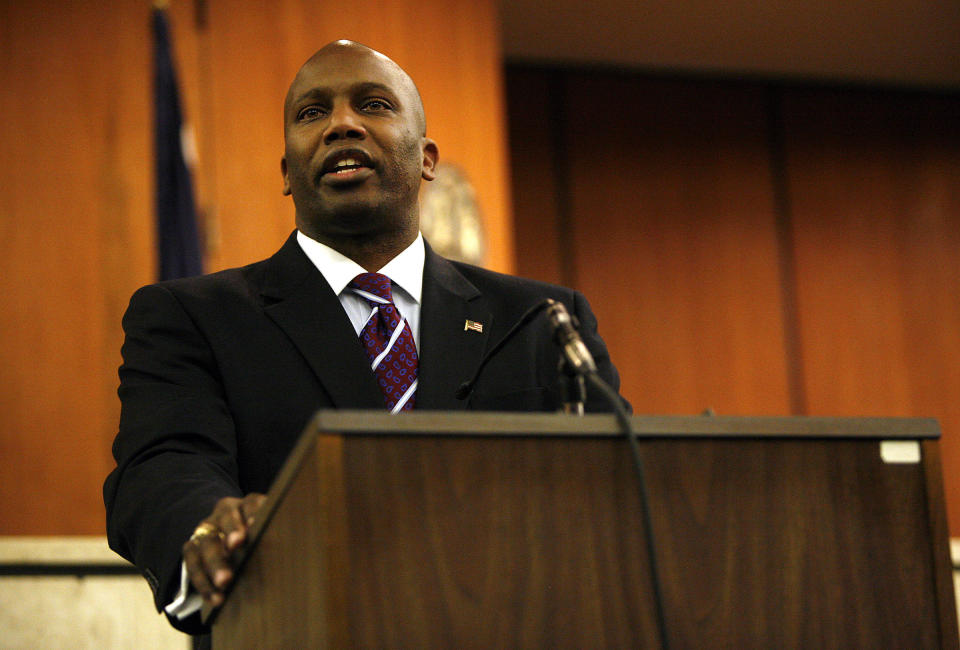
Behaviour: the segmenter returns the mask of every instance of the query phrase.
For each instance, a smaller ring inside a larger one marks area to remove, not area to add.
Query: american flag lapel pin
[[[479,322],[474,321],[467,319],[465,322],[464,331],[474,331],[479,333],[483,333],[483,324]]]

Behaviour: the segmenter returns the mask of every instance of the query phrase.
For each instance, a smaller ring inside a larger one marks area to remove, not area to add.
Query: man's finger
[[[225,546],[222,538],[218,537],[202,539],[197,546],[203,569],[217,590],[223,590],[233,578],[233,571],[228,559],[228,551]]]
[[[209,518],[223,534],[223,540],[226,550],[231,551],[237,548],[245,539],[247,527],[241,509],[242,499],[230,497],[219,500],[213,512]]]
[[[245,523],[247,527],[251,526],[255,520],[254,515],[262,506],[266,499],[266,495],[259,493],[251,493],[244,497],[240,505],[240,509]]]
[[[190,582],[205,601],[217,606],[222,600],[221,590],[229,583],[232,573],[226,559],[226,551],[223,545],[221,534],[210,522],[204,521],[183,547],[183,558]]]

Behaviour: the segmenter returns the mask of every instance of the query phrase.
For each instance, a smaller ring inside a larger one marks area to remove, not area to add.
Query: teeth
[[[360,166],[360,162],[355,159],[351,158],[347,158],[337,162],[335,166],[337,168],[352,166]]]

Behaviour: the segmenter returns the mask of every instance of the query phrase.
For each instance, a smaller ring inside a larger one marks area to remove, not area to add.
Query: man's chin
[[[357,201],[350,201],[332,211],[328,208],[335,207],[327,204],[324,212],[305,218],[298,215],[297,220],[298,228],[308,234],[315,233],[329,237],[353,237],[368,236],[389,228],[392,219],[389,213],[384,211],[376,206]]]

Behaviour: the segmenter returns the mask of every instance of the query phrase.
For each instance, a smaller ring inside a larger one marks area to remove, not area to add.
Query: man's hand
[[[253,524],[255,514],[265,500],[265,494],[251,493],[243,498],[226,497],[218,501],[211,515],[201,521],[190,538],[183,546],[183,559],[190,582],[207,604],[216,607],[223,603],[223,592],[233,579],[233,570],[230,560],[230,555],[246,541],[248,528]]]

